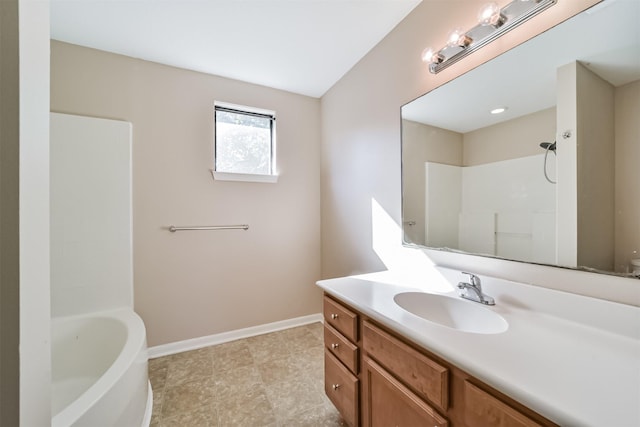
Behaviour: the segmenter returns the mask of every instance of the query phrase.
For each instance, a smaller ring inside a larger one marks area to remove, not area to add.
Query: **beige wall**
[[[405,224],[407,241],[418,244],[424,245],[425,227],[425,162],[429,161],[458,166],[462,166],[462,134],[408,120],[402,120],[402,161],[403,189],[404,194],[403,201],[403,217],[405,221],[411,220],[416,223],[410,227]]]
[[[557,173],[556,186],[557,228],[557,257],[558,264],[568,266],[577,267],[578,228],[577,173],[577,139],[578,135],[576,131],[577,123],[577,108],[576,104],[577,96],[577,65],[575,62],[558,67],[556,80],[557,112],[557,119],[558,133],[562,135],[566,131],[570,131],[570,137],[563,137],[557,147]]]
[[[615,110],[616,114],[615,123],[615,204],[615,263],[616,271],[626,272],[631,258],[640,258],[640,203],[640,168],[638,163],[640,158],[640,127],[638,123],[638,117],[640,117],[640,80],[615,88]]]
[[[558,141],[557,217],[558,261],[561,265],[574,266],[587,266],[605,271],[613,271],[614,234],[614,87],[578,62],[573,62],[558,68],[557,91],[558,100],[557,109],[558,134],[564,134]]]
[[[219,333],[320,312],[322,295],[313,283],[320,277],[320,200],[319,165],[320,101],[316,99],[236,81],[161,65],[53,41],[52,46],[51,111],[124,120],[133,122],[133,224],[135,309],[145,321],[151,346]],[[278,168],[281,175],[277,184],[213,181],[210,171],[212,164],[212,114],[214,100],[274,110],[278,121]],[[170,225],[218,225],[250,224],[250,230],[210,231],[169,233],[166,228]]]
[[[577,67],[577,134],[578,212],[578,265],[609,271],[613,271],[614,245],[614,154],[615,144],[614,121],[614,87],[578,62]]]
[[[524,157],[544,153],[539,144],[543,142],[554,142],[556,131],[556,115],[555,107],[536,112],[517,118],[473,131],[464,134],[464,166],[471,166]]]
[[[427,68],[420,60],[420,54],[426,45],[441,46],[450,27],[472,25],[476,11],[485,1],[461,1],[449,2],[425,0],[322,98],[322,273],[325,278],[384,269],[383,257],[373,249],[374,234],[378,231],[372,229],[371,199],[375,199],[399,227],[401,221],[400,154],[400,122],[399,107],[407,102],[530,37],[554,25],[597,2],[590,0],[559,2],[534,19],[435,76],[428,73]],[[427,250],[424,254],[438,264],[514,280],[611,299],[638,302],[636,280],[535,265]],[[407,254],[405,260],[410,263],[411,255]]]

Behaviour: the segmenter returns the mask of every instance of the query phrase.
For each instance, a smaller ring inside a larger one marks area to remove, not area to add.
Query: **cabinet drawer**
[[[358,319],[356,314],[339,303],[325,296],[323,313],[327,323],[328,323],[348,339],[355,343],[358,337]]]
[[[342,365],[338,359],[325,348],[325,392],[327,396],[337,408],[343,418],[350,426],[354,427],[358,426],[359,420],[359,388],[358,379],[353,375]]]
[[[363,415],[364,427],[386,427],[390,426],[407,427],[425,426],[444,427],[448,425],[447,420],[440,416],[437,412],[371,359],[365,358],[363,369],[364,375],[363,382],[365,389],[363,393],[367,400],[366,411]]]
[[[434,361],[370,323],[365,320],[363,328],[363,348],[365,352],[417,393],[444,411],[448,410],[448,369]]]
[[[358,347],[350,342],[328,324],[325,324],[324,329],[324,339],[325,347],[345,365],[349,369],[356,375],[358,372]]]
[[[468,381],[465,381],[464,385],[465,413],[464,415],[466,424],[470,427],[539,427],[541,425],[513,408],[477,387]]]

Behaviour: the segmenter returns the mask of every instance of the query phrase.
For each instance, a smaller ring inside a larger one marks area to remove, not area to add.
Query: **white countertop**
[[[497,300],[495,306],[485,308],[499,313],[509,324],[507,331],[496,334],[478,334],[459,331],[425,320],[406,311],[395,303],[393,297],[398,293],[418,290],[424,292],[450,295],[455,298],[454,284],[467,278],[459,272],[437,267],[426,277],[409,280],[388,272],[319,281],[318,285],[325,291],[474,376],[562,426],[640,427],[640,308],[538,287],[482,276],[483,291]]]

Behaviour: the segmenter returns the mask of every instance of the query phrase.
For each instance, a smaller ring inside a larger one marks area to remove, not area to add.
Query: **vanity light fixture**
[[[465,32],[461,29],[454,29],[448,34],[446,46],[437,51],[428,47],[422,53],[422,60],[429,65],[429,71],[435,74],[467,56],[546,9],[555,4],[558,0],[513,0],[501,9],[496,2],[486,3],[478,13],[478,25]]]

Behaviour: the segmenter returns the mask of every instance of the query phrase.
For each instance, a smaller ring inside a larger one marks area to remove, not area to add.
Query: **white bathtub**
[[[52,319],[52,427],[83,426],[125,426],[129,427],[148,426],[152,407],[152,396],[148,380],[146,334],[144,325],[140,317],[131,309],[121,309],[112,311]]]

